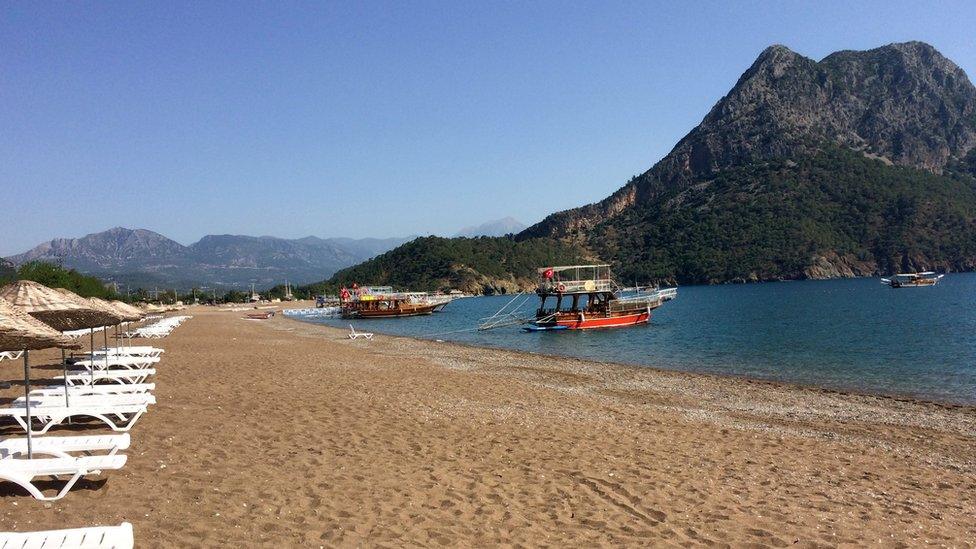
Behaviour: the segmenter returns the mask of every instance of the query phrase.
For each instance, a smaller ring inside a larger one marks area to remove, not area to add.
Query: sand
[[[973,547],[976,533],[976,409],[542,356],[385,336],[370,341],[345,339],[342,331],[277,317],[267,321],[244,321],[241,313],[195,308],[195,317],[157,344],[166,349],[156,377],[158,402],[134,429],[127,467],[82,484],[59,502],[37,502],[9,484],[0,484],[0,530],[22,531],[133,522],[138,547],[245,546],[677,546],[704,544],[758,547],[860,545]],[[4,401],[20,391],[21,363],[0,362],[0,379],[15,383],[0,393]],[[35,360],[54,361],[55,352],[35,353]],[[38,366],[34,375],[52,377],[56,372]],[[6,424],[1,437],[18,433]]]

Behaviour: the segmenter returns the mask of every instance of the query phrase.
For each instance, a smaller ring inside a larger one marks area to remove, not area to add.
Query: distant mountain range
[[[365,239],[308,237],[297,239],[232,235],[208,235],[187,247],[153,231],[118,227],[79,238],[59,238],[42,244],[26,252],[9,258],[15,265],[34,260],[50,261],[113,281],[136,287],[167,286],[187,287],[201,285],[230,287],[255,283],[259,288],[289,281],[298,285],[330,276],[339,269],[356,264],[414,238]]]
[[[778,44],[764,50],[730,90],[664,158],[599,203],[556,213],[509,239],[539,253],[549,248],[554,261],[575,255],[611,262],[621,279],[645,282],[713,283],[874,275],[913,270],[976,270],[976,89],[963,70],[926,43],[909,41],[865,51],[838,51],[817,62]],[[393,282],[418,288],[465,284],[468,291],[531,284],[532,266],[507,262],[512,244],[482,240],[453,242],[427,238],[395,249],[363,264],[342,271],[322,287],[358,280],[378,284]],[[382,269],[383,265],[426,264],[430,268],[411,278]],[[471,266],[473,257],[479,265],[504,265],[504,272],[485,272]]]
[[[466,227],[453,236],[457,237],[499,236],[519,233],[528,226],[511,217],[506,217],[501,219],[484,223],[476,226]]]

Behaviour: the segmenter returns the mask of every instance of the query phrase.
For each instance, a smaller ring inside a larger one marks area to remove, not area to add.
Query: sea
[[[514,324],[483,332],[477,329],[480,319],[490,316],[514,299],[512,295],[456,299],[440,313],[422,317],[349,321],[341,319],[307,318],[311,322],[375,332],[682,371],[744,377],[865,393],[907,397],[954,404],[976,405],[976,273],[947,274],[936,287],[891,289],[875,278],[680,287],[676,299],[655,310],[649,325],[620,329],[526,333]],[[520,314],[528,317],[537,305],[536,296],[529,296]]]

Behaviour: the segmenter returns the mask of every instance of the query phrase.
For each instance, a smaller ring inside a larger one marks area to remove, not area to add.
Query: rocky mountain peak
[[[976,146],[976,89],[963,70],[924,42],[905,42],[864,51],[839,51],[818,62],[777,44],[763,50],[726,96],[720,99],[698,125],[679,141],[669,154],[641,176],[600,203],[555,214],[524,232],[525,236],[565,236],[588,227],[642,201],[653,201],[663,193],[709,179],[721,170],[757,161],[796,157],[814,152],[824,145],[839,146],[894,164],[940,173],[948,166],[962,162]]]

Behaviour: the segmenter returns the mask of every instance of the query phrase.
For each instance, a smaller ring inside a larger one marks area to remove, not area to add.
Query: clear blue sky
[[[0,255],[16,253],[56,236],[79,236],[118,225],[152,229],[187,244],[208,233],[267,234],[286,237],[449,234],[465,226],[509,215],[531,224],[551,212],[599,200],[654,164],[708,111],[766,46],[778,42],[817,60],[838,49],[865,49],[912,39],[928,41],[972,75],[976,72],[976,2],[849,2],[447,2],[348,3],[236,2],[24,2],[5,2],[0,9],[0,185],[3,211]]]

